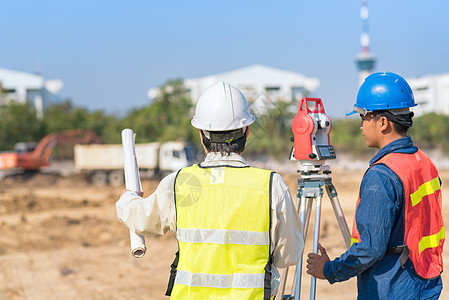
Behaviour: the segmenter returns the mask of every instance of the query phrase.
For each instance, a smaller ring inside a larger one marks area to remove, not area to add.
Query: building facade
[[[413,108],[416,116],[432,112],[449,115],[449,73],[445,73],[441,74],[435,74],[412,78],[408,78],[407,81],[410,85],[413,91],[416,103],[419,105]]]
[[[223,73],[208,76],[199,78],[188,78],[183,81],[188,95],[195,104],[200,95],[210,86],[219,80],[235,86],[241,90],[249,102],[254,113],[259,114],[279,101],[286,101],[299,100],[302,96],[307,96],[314,92],[319,86],[319,80],[315,78],[310,78],[301,74],[265,66],[261,65],[250,66]],[[154,88],[149,90],[148,95],[151,100],[159,96],[159,88]]]
[[[35,107],[38,117],[42,117],[44,108],[51,103],[58,102],[61,100],[60,91],[63,87],[63,81],[58,79],[49,80],[45,80],[41,75],[0,68],[0,85],[2,88],[2,93],[0,93],[0,105],[6,105],[14,101],[21,103],[29,102]]]

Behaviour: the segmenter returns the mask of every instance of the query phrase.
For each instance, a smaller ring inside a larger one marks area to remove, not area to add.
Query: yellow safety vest
[[[270,299],[271,290],[270,215],[271,180],[273,172],[249,167],[203,167],[194,165],[180,170],[175,181],[175,196],[179,261],[177,267],[172,265],[172,273],[175,277],[171,298],[176,299]]]

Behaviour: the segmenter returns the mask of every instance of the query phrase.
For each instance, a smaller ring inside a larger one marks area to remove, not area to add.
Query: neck
[[[394,141],[407,136],[408,135],[400,135],[396,133],[394,134],[392,134],[384,136],[384,138],[380,141],[379,145],[379,149],[381,149],[387,145],[388,144]]]

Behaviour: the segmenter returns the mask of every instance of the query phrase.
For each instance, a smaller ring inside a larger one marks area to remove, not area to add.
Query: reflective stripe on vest
[[[243,168],[223,167],[203,168],[195,165],[184,169],[178,173],[175,183],[175,194],[177,225],[176,235],[179,247],[179,261],[171,298],[176,299],[199,299],[210,298],[239,299],[266,299],[266,273],[265,268],[269,262],[270,250],[270,199],[271,171],[247,167]]]
[[[410,195],[411,201],[412,206],[414,206],[421,202],[421,201],[425,196],[430,195],[434,193],[440,189],[440,181],[438,177],[436,177],[429,181],[424,183],[420,186],[419,186],[418,190]]]
[[[264,288],[264,274],[246,274],[242,273],[228,274],[223,275],[221,274],[206,274],[192,273],[187,271],[179,270],[178,269],[176,277],[176,284],[184,285],[192,287],[200,287],[223,288]]]
[[[419,253],[420,253],[429,248],[434,248],[439,246],[440,241],[444,240],[445,238],[444,226],[442,226],[440,231],[436,234],[422,237],[420,241],[419,242]]]
[[[206,243],[229,244],[256,245],[269,245],[269,232],[253,232],[237,230],[208,229],[198,229],[182,228],[178,228],[176,233],[177,238],[180,242],[197,243]]]
[[[437,277],[443,271],[442,250],[445,239],[444,228],[441,209],[442,207],[440,181],[437,170],[432,162],[423,151],[419,150],[413,154],[391,153],[380,159],[377,163],[382,163],[389,167],[393,172],[399,176],[403,184],[405,201],[404,206],[404,217],[405,223],[404,244],[409,248],[409,256],[414,266],[416,273],[423,278],[429,279]],[[355,242],[360,242],[360,235],[355,225],[355,217],[352,236]],[[357,206],[360,198],[360,195],[357,200]]]

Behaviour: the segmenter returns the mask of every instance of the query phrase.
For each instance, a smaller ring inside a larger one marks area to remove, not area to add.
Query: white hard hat
[[[217,82],[206,90],[199,98],[197,104],[195,114],[191,122],[194,127],[201,130],[212,131],[228,131],[246,127],[253,123],[255,119],[249,108],[248,104],[243,94],[235,87],[223,82]]]

